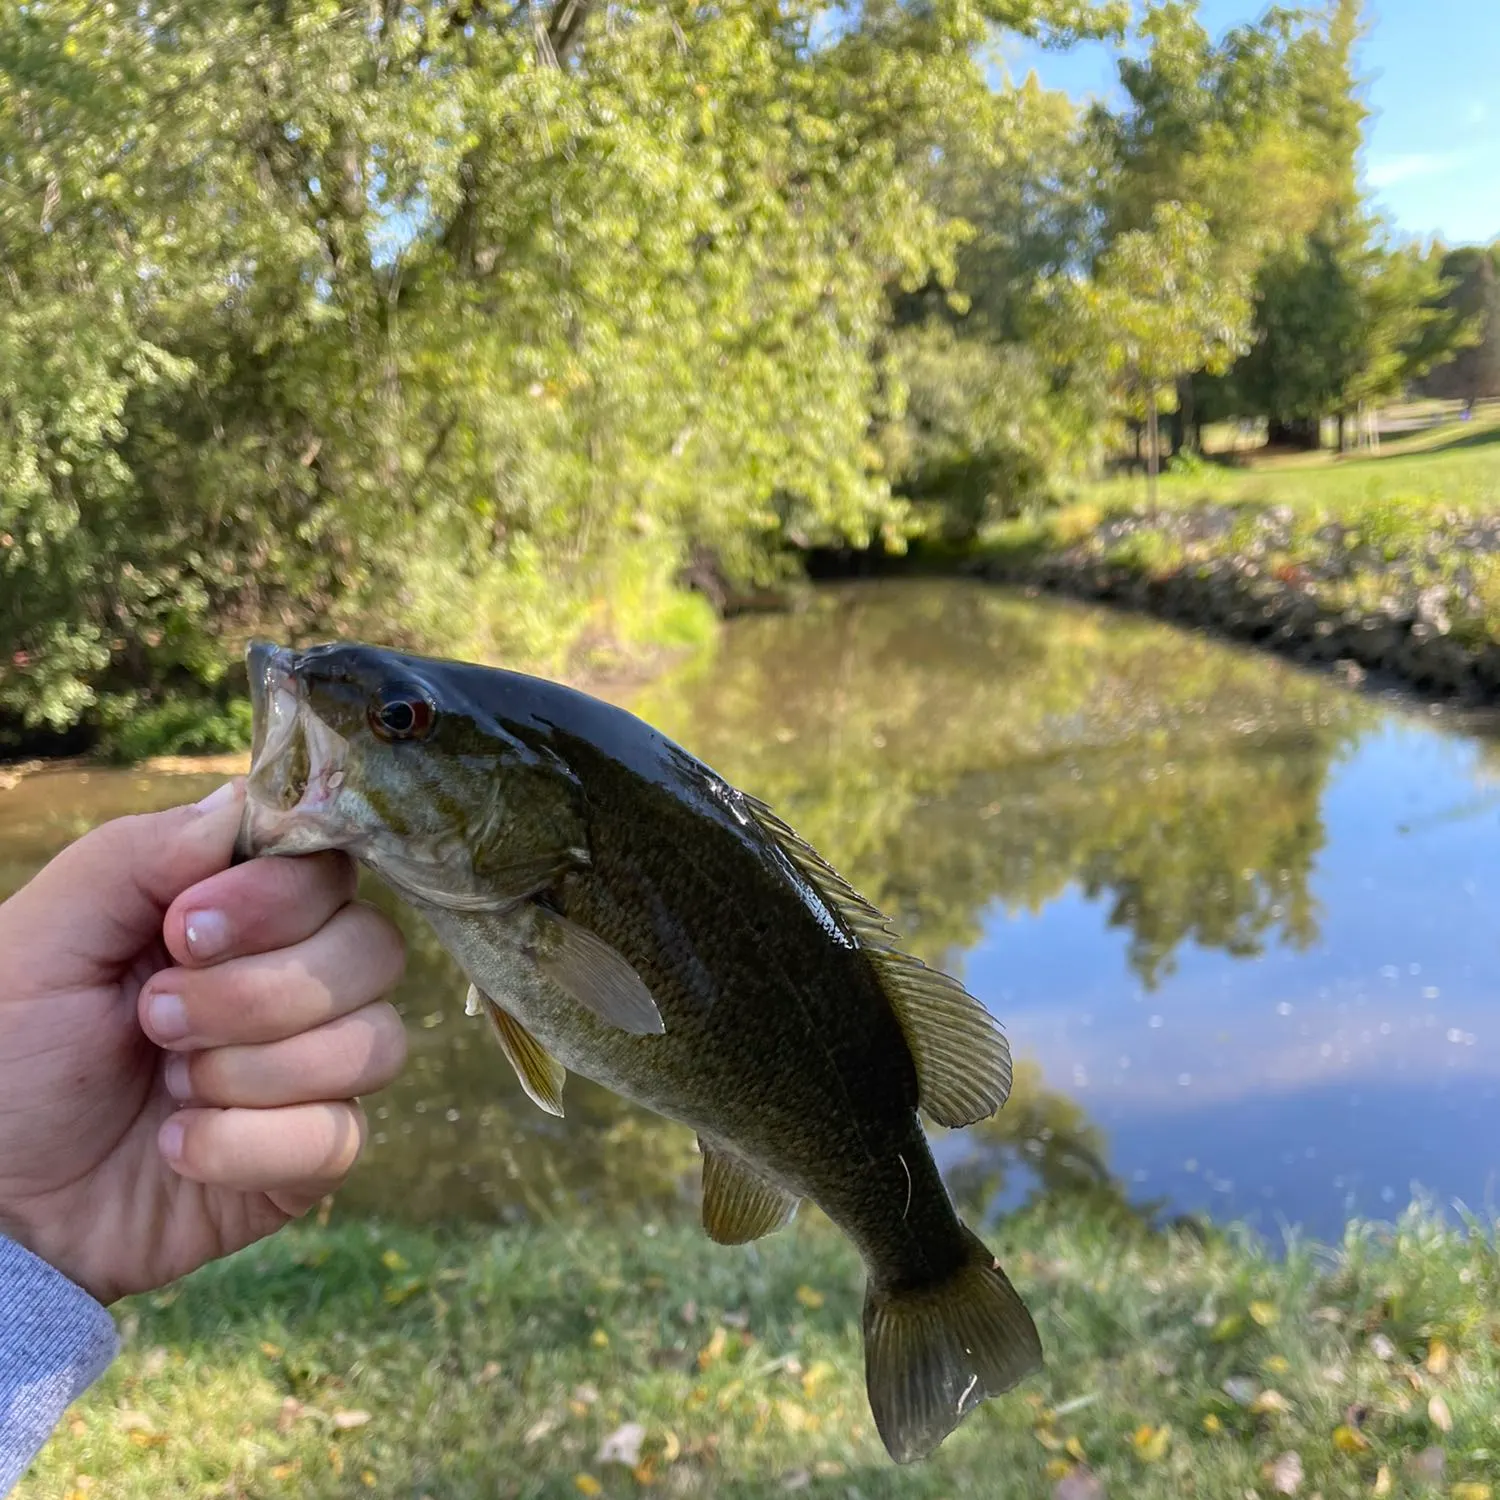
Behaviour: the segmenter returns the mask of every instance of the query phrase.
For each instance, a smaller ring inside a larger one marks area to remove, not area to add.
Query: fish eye
[[[380,739],[388,741],[424,738],[430,731],[435,720],[435,708],[425,697],[407,688],[392,687],[381,690],[371,701],[367,715],[370,728]]]

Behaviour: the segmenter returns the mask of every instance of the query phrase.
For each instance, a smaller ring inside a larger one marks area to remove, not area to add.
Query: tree
[[[1234,286],[1255,275],[1272,253],[1297,246],[1326,212],[1356,200],[1354,163],[1364,111],[1355,95],[1349,58],[1359,27],[1359,0],[1339,0],[1321,14],[1272,8],[1257,22],[1234,26],[1215,43],[1198,20],[1195,0],[1165,0],[1149,7],[1139,29],[1148,46],[1143,57],[1123,59],[1118,70],[1128,103],[1118,114],[1096,105],[1090,117],[1090,134],[1105,168],[1098,178],[1102,240],[1149,226],[1157,205],[1171,200],[1189,204],[1208,226],[1216,275]],[[1214,394],[1203,372],[1184,371],[1178,382],[1173,446],[1196,445],[1196,407]]]
[[[1473,340],[1456,350],[1451,358],[1438,362],[1421,388],[1434,397],[1463,400],[1467,403],[1500,397],[1500,245],[1489,247],[1461,247],[1443,255],[1440,272],[1450,285],[1442,300],[1442,306],[1472,328]]]
[[[1196,370],[1221,371],[1243,350],[1250,311],[1245,280],[1227,281],[1219,271],[1207,224],[1190,209],[1175,202],[1157,207],[1149,229],[1123,233],[1101,256],[1090,279],[1062,279],[1054,284],[1057,345],[1071,364],[1098,359],[1120,406],[1128,415],[1146,421],[1148,440],[1148,493],[1154,505],[1160,454],[1158,413],[1175,405],[1177,379]]]

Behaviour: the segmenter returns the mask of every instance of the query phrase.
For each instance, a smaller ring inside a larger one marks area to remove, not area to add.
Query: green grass
[[[163,1294],[121,1308],[128,1345],[113,1371],[71,1411],[17,1497],[334,1496],[468,1497],[711,1496],[742,1500],[797,1491],[841,1499],[1050,1497],[1062,1479],[1087,1466],[1111,1497],[1271,1496],[1271,1465],[1301,1466],[1303,1496],[1442,1495],[1477,1500],[1500,1469],[1500,1264],[1487,1228],[1451,1229],[1415,1212],[1394,1230],[1356,1229],[1333,1251],[1292,1243],[1283,1257],[1235,1238],[1152,1232],[1072,1212],[1031,1210],[989,1236],[1036,1313],[1050,1359],[1045,1373],[973,1415],[928,1464],[897,1470],[875,1440],[861,1382],[859,1269],[843,1240],[814,1214],[748,1250],[713,1247],[695,1226],[421,1231],[298,1227]],[[630,1465],[599,1457],[602,1443],[630,1422],[644,1429]],[[1419,1488],[1420,1471],[1442,1464],[1441,1490]]]
[[[1061,507],[1029,515],[994,528],[981,543],[982,554],[1020,564],[1063,555],[1086,564],[1102,563],[1150,577],[1232,558],[1250,563],[1250,572],[1303,583],[1320,604],[1333,610],[1410,612],[1422,591],[1436,588],[1456,639],[1472,646],[1500,642],[1500,550],[1476,548],[1472,530],[1500,523],[1500,409],[1489,409],[1468,423],[1450,422],[1424,432],[1387,441],[1378,456],[1293,455],[1241,468],[1193,460],[1162,476],[1157,511],[1149,510],[1143,479],[1121,478],[1095,485]],[[1193,520],[1212,511],[1229,519],[1227,527],[1194,531]],[[1101,536],[1101,528],[1128,521],[1126,535]]]
[[[1425,431],[1384,439],[1379,454],[1339,455],[1330,451],[1282,455],[1238,467],[1199,461],[1161,475],[1159,502],[1164,506],[1192,505],[1203,500],[1324,508],[1334,512],[1408,498],[1439,498],[1450,504],[1489,509],[1500,508],[1500,406],[1480,411],[1470,423],[1450,421]],[[1093,485],[1079,496],[1078,503],[1108,511],[1145,507],[1145,479],[1132,475]]]

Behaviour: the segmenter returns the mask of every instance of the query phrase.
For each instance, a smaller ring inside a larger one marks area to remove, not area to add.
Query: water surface
[[[935,1143],[959,1195],[993,1210],[1037,1192],[1086,1192],[1333,1236],[1349,1214],[1391,1216],[1417,1192],[1484,1211],[1495,1197],[1500,1131],[1500,923],[1500,761],[1489,738],[1456,732],[1448,718],[1356,695],[1323,678],[1159,625],[980,585],[868,584],[819,592],[805,612],[735,621],[715,651],[625,701],[739,785],[771,802],[906,933],[914,951],[957,972],[1006,1025],[1019,1063],[1015,1096],[997,1119]],[[395,1088],[371,1100],[373,1143],[339,1210],[425,1218],[570,1214],[582,1203],[640,1219],[692,1210],[696,1153],[690,1134],[570,1078],[565,1121],[545,1117],[525,1099],[481,1024],[463,1015],[464,981],[424,930],[405,917],[413,958],[399,1001],[413,1034],[412,1065]],[[33,776],[0,795],[0,892],[16,884],[51,850],[98,818],[200,795],[204,779],[69,769]]]

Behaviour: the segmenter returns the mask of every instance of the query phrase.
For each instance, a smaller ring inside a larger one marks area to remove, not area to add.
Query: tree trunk
[[[1338,426],[1337,446],[1340,454],[1346,452],[1348,447],[1347,438],[1347,422],[1346,413],[1340,411],[1337,418]]]
[[[1157,502],[1157,481],[1159,469],[1159,428],[1156,396],[1153,390],[1148,396],[1147,430],[1148,434],[1147,472],[1148,482],[1148,501],[1153,510]]]
[[[1194,378],[1189,375],[1179,378],[1176,384],[1178,398],[1176,424],[1178,434],[1177,451],[1201,452],[1201,435],[1196,415]]]

